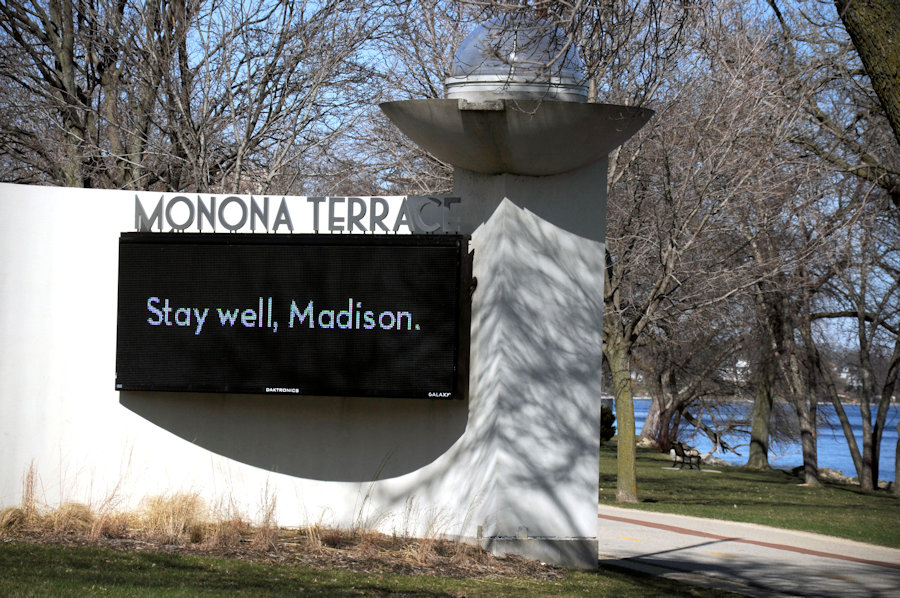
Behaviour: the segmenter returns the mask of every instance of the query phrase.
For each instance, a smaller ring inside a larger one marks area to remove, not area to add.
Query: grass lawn
[[[617,569],[606,569],[600,572],[566,571],[562,578],[551,581],[513,578],[479,578],[457,579],[437,576],[358,573],[332,569],[324,570],[301,566],[157,552],[126,552],[100,547],[80,547],[3,542],[0,546],[0,596],[54,596],[204,597],[209,596],[370,596],[495,597],[548,596],[635,597],[656,596],[679,597],[710,597],[728,595],[718,591],[689,586],[659,578]]]
[[[799,478],[782,470],[754,471],[738,467],[713,466],[703,468],[717,470],[723,473],[705,473],[687,469],[671,471],[672,460],[667,456],[651,450],[638,449],[636,462],[639,503],[631,505],[615,503],[616,469],[616,446],[609,442],[601,447],[601,465],[599,498],[601,503],[646,510],[753,523],[831,535],[900,549],[900,501],[887,491],[863,492],[857,486],[826,483],[823,488],[802,487]]]

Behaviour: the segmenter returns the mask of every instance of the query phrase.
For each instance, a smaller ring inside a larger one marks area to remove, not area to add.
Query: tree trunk
[[[606,326],[607,331],[606,352],[611,372],[616,411],[618,440],[617,445],[617,485],[616,498],[617,502],[638,503],[636,480],[635,453],[635,425],[630,356],[621,333],[620,322],[607,321]]]
[[[877,480],[877,448],[874,443],[875,437],[872,422],[871,408],[875,394],[876,378],[872,362],[870,358],[871,340],[866,325],[864,314],[857,314],[857,332],[859,347],[859,369],[862,380],[862,390],[859,407],[860,411],[862,428],[862,470],[859,474],[860,489],[869,491],[874,490]]]
[[[661,415],[663,410],[660,404],[660,397],[654,396],[651,401],[650,407],[647,415],[644,421],[640,435],[644,439],[653,441],[655,442],[659,432]]]
[[[885,426],[893,392],[900,374],[900,334],[895,339],[892,355],[889,362],[888,370],[882,385],[877,411],[874,430],[874,442],[875,450],[873,472],[874,483],[877,487],[879,476],[880,451],[883,432]]]
[[[900,497],[900,422],[898,422],[897,427],[898,438],[895,449],[895,464],[894,471],[895,475],[893,484],[892,485],[892,490],[894,495]]]
[[[863,463],[862,458],[851,423],[838,394],[829,367],[823,361],[817,347],[813,348],[816,367],[825,382],[826,389],[839,420],[851,455],[857,475],[860,480],[863,478]]]
[[[783,310],[786,322],[790,322],[794,326],[785,327],[786,333],[782,343],[782,355],[781,364],[783,374],[791,388],[791,397],[798,417],[803,463],[804,484],[808,486],[820,487],[821,483],[818,478],[817,455],[817,420],[816,413],[817,403],[814,346],[812,339],[810,312],[810,287],[804,286],[801,298],[802,302],[790,317],[790,307]],[[803,348],[799,347],[794,338],[794,330],[798,331],[803,339]],[[800,268],[801,280],[808,281],[809,277],[805,268]]]
[[[867,389],[864,389],[862,399],[859,405],[862,423],[862,469],[859,473],[859,479],[860,489],[869,491],[874,490],[876,482],[874,469],[877,468],[876,460],[876,453],[874,445],[874,436],[871,423],[871,412],[869,406],[869,398]]]
[[[770,469],[768,458],[771,414],[773,405],[773,388],[775,380],[771,348],[769,342],[762,342],[763,353],[760,363],[759,379],[753,405],[749,451],[746,467],[763,470]]]
[[[675,372],[672,367],[666,367],[659,377],[659,384],[661,399],[661,408],[660,419],[655,441],[660,450],[667,452],[671,447],[677,436],[679,419],[677,410],[678,406],[678,396]]]
[[[58,110],[65,134],[64,141],[66,158],[62,168],[65,185],[71,187],[84,187],[86,182],[83,164],[87,133],[82,123],[87,112],[81,102],[82,94],[76,82],[75,47],[75,28],[73,3],[69,0],[65,0],[51,6],[49,13],[50,24],[53,28],[55,37],[54,56],[57,81],[55,93],[59,106]]]
[[[668,452],[677,438],[678,426],[680,422],[680,415],[676,409],[670,407],[661,414],[659,430],[655,441],[661,452]]]
[[[821,483],[818,478],[817,457],[817,440],[815,414],[815,410],[810,408],[806,401],[802,399],[796,401],[795,405],[799,423],[803,464],[804,483],[809,486],[820,487]]]
[[[897,32],[900,31],[900,3],[895,0],[835,0],[835,5],[857,51],[878,98],[892,127],[896,140],[900,145],[900,45]],[[895,205],[899,197],[894,194]]]
[[[750,441],[748,458],[746,466],[753,469],[766,470],[771,468],[768,459],[770,422],[773,403],[771,389],[768,385],[761,383],[757,390],[754,400],[752,415]]]
[[[650,410],[642,428],[641,437],[651,441],[657,445],[660,450],[664,452],[668,451],[677,434],[677,391],[673,367],[665,367],[657,376],[656,386]]]
[[[783,366],[791,388],[791,397],[798,417],[803,463],[803,469],[804,483],[809,486],[821,486],[818,476],[817,459],[817,436],[815,411],[816,399],[815,394],[810,391],[812,375],[804,376],[797,353],[797,347],[793,341],[789,340],[787,344],[790,348],[786,357],[787,363]]]

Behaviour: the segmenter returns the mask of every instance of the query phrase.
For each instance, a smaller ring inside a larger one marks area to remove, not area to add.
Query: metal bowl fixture
[[[454,58],[450,76],[446,81],[446,99],[408,100],[381,103],[382,110],[408,137],[437,158],[458,168],[489,175],[509,174],[529,176],[548,176],[562,174],[600,161],[639,130],[652,115],[652,111],[641,108],[588,103],[582,63],[576,48],[560,30],[534,14],[492,20],[478,26],[462,43]]]
[[[475,102],[501,99],[550,100],[573,102],[585,102],[587,98],[583,64],[576,47],[561,30],[543,19],[528,15],[492,19],[476,27],[462,43],[454,57],[450,75],[445,82],[447,99],[464,99]]]
[[[555,175],[578,168],[602,159],[638,131],[650,118],[652,111],[642,108],[601,104],[554,101],[512,100],[496,101],[497,107],[485,110],[459,108],[464,99],[390,101],[380,104],[381,109],[412,140],[442,161],[476,172],[487,174],[505,173],[535,176]]]

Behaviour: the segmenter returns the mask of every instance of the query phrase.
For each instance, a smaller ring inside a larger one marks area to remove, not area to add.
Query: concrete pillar
[[[479,282],[473,300],[470,392],[472,411],[489,414],[483,436],[491,456],[485,499],[478,512],[483,544],[498,553],[515,553],[539,560],[588,568],[597,567],[597,488],[599,473],[599,454],[606,165],[600,162],[570,174],[544,177],[481,174],[456,169],[454,193],[465,199],[464,232],[473,231],[474,273]]]

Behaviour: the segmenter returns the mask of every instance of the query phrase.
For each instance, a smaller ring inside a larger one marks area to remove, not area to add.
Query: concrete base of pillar
[[[586,570],[598,570],[598,538],[520,538],[498,537],[496,538],[485,538],[480,541],[482,547],[499,556],[512,554],[543,562],[566,565]]]

